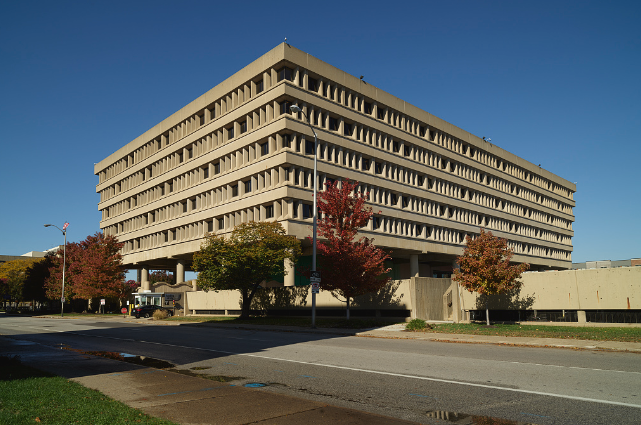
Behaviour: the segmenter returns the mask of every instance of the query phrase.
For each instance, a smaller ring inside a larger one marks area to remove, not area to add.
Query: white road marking
[[[69,333],[84,336],[117,340],[132,341],[156,345],[220,353],[241,356],[266,359],[285,362],[352,371],[420,380],[450,384],[460,385],[522,393],[553,397],[589,402],[637,408],[641,408],[640,404],[627,403],[560,394],[529,390],[509,388],[504,387],[451,380],[388,372],[365,369],[295,360],[280,358],[248,353],[238,353],[229,351],[187,346],[172,344],[122,338],[92,335],[75,332],[67,332]]]

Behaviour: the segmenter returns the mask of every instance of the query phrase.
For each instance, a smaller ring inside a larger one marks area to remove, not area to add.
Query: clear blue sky
[[[366,81],[476,135],[491,137],[492,143],[577,184],[573,261],[641,257],[641,170],[641,1],[398,1],[320,2],[112,1],[107,2],[25,1],[0,2],[0,140],[2,145],[0,171],[0,254],[19,255],[34,250],[44,250],[62,243],[61,233],[42,224],[69,222],[68,239],[75,242],[100,229],[93,165],[287,38],[290,44],[356,76],[364,75]]]

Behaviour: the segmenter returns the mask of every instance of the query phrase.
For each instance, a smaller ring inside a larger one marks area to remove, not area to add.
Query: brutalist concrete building
[[[465,234],[477,235],[481,226],[508,240],[515,253],[514,261],[531,263],[533,270],[571,269],[574,184],[289,45],[281,44],[95,165],[102,230],[124,242],[123,257],[127,268],[140,270],[144,288],[148,270],[165,269],[175,271],[180,283],[206,232],[227,233],[238,223],[253,220],[273,220],[281,222],[287,232],[303,240],[312,233],[313,156],[318,159],[319,191],[327,182],[347,178],[360,182],[360,189],[370,193],[370,204],[376,214],[361,234],[374,238],[376,245],[392,251],[394,278],[417,276],[440,277],[450,275],[455,257],[463,252]],[[302,114],[290,111],[291,104],[298,104],[309,118],[319,137],[318,149],[314,150],[314,137]],[[293,286],[300,277],[290,272],[282,282]]]

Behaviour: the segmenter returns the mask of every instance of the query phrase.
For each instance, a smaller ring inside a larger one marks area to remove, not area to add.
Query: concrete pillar
[[[284,277],[284,286],[289,287],[294,287],[295,285],[295,266],[290,260],[286,259],[284,261],[284,266],[286,273]]]
[[[410,257],[410,276],[413,277],[419,277],[419,269],[418,254],[411,254]]]
[[[150,290],[149,273],[149,269],[146,267],[142,267],[140,270],[141,278],[140,283],[141,281],[141,289],[144,291]]]
[[[586,317],[586,312],[582,310],[578,310],[577,313],[577,319],[578,323],[585,323],[587,322]]]
[[[185,278],[185,265],[183,260],[177,260],[176,263],[176,284],[183,283]]]

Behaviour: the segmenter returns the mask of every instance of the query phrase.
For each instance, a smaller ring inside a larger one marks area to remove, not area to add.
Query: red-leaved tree
[[[481,229],[479,237],[473,238],[466,236],[466,247],[463,255],[457,258],[458,269],[454,271],[453,279],[470,292],[476,292],[480,294],[491,295],[505,293],[521,287],[522,283],[519,279],[522,273],[529,269],[529,264],[525,263],[517,264],[510,263],[514,253],[509,247],[506,239],[495,237],[491,232]],[[486,322],[489,327],[489,309],[486,303]]]
[[[120,251],[123,245],[113,236],[105,236],[101,231],[78,243],[67,243],[66,249],[65,298],[73,299],[77,298],[88,300],[99,297],[111,297],[118,298],[122,293],[122,285],[125,275],[122,265],[122,258]],[[52,259],[53,265],[50,270],[50,276],[46,283],[47,295],[50,299],[59,299],[61,295],[62,270],[63,256],[61,251]]]
[[[356,296],[377,291],[386,285],[391,278],[385,275],[390,269],[385,268],[384,261],[390,257],[385,251],[373,245],[373,240],[365,237],[355,240],[358,230],[368,224],[373,214],[372,209],[365,206],[369,194],[358,191],[358,183],[345,180],[339,185],[337,181],[326,185],[326,191],[318,193],[318,208],[322,214],[317,224],[319,236],[325,240],[317,242],[317,246],[320,253],[320,269],[322,273],[322,288],[332,292],[333,296],[345,298],[347,308],[347,318],[349,319],[350,299]]]

